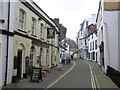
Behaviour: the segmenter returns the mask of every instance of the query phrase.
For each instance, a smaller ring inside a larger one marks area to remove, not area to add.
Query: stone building
[[[15,81],[16,78],[26,78],[29,74],[28,70],[30,66],[31,67],[32,67],[36,66],[37,62],[39,62],[39,66],[47,66],[50,68],[55,66],[58,64],[59,56],[59,29],[51,18],[34,2],[31,0],[28,2],[25,0],[14,0],[14,2],[10,2],[10,0],[6,1],[5,3],[4,1],[0,2],[0,13],[2,13],[2,16],[0,16],[0,31],[2,31],[2,33],[0,33],[0,37],[2,37],[0,41],[0,62],[2,62],[0,66],[2,66],[2,71],[0,67],[0,75],[2,78],[0,77],[0,86],[5,85],[3,84],[8,84]],[[2,53],[2,57],[1,59],[1,55]],[[2,4],[2,8],[1,6]]]

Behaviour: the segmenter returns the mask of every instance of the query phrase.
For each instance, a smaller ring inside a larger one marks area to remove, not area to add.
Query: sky
[[[83,21],[84,20],[91,17],[91,14],[97,14],[98,10],[99,2],[101,0],[33,0],[48,16],[54,19],[54,18],[58,18],[60,19],[60,23],[67,28],[67,32],[66,37],[74,40],[75,42],[76,40],[77,34],[80,28],[80,25]]]

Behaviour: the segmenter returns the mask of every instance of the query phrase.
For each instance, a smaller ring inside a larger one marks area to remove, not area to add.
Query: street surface
[[[62,70],[63,71],[59,71],[58,72],[57,67],[53,68],[50,73],[49,73],[45,76],[43,76],[43,81],[38,83],[34,82],[30,82],[29,80],[31,79],[28,78],[20,80],[20,82],[18,83],[13,83],[3,87],[3,90],[9,90],[6,88],[12,88],[14,90],[14,88],[18,89],[19,88],[29,88],[34,90],[36,87],[36,90],[40,90],[38,89],[42,88],[46,89],[51,88],[90,88],[88,89],[97,88],[118,88],[112,81],[109,77],[106,76],[98,65],[94,62],[92,62],[84,60],[74,60],[70,63],[72,64],[63,65]],[[117,90],[119,89],[114,89]]]
[[[91,79],[89,66],[85,63],[79,60],[76,60],[74,65],[75,65],[71,71],[69,72],[57,82],[52,86],[50,87],[53,88],[91,88]]]

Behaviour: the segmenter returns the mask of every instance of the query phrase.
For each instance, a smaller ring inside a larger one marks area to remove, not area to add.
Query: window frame
[[[32,46],[30,50],[30,61],[29,62],[30,66],[35,66],[34,65],[34,55],[35,57],[34,47]],[[31,64],[32,61],[32,65]],[[31,56],[31,55],[32,55],[33,56]],[[32,60],[31,58],[32,57]]]
[[[32,18],[31,27],[31,34],[34,35],[36,34],[36,20],[33,16]]]
[[[43,34],[44,26],[41,22],[40,27],[40,38],[43,38]]]
[[[23,9],[19,9],[19,30],[25,31],[25,27],[26,17],[26,13]]]

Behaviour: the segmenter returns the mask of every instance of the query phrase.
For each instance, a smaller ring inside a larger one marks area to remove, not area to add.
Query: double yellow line
[[[101,88],[100,87],[97,80],[96,75],[94,74],[91,66],[88,62],[84,61],[85,63],[89,65],[91,78],[91,82],[92,88],[93,90],[97,90]]]

